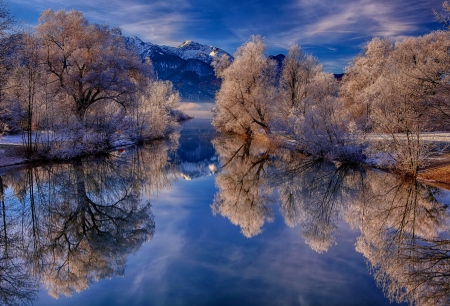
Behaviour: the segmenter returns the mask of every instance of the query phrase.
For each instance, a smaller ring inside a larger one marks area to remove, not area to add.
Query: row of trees
[[[76,156],[88,152],[101,151],[124,139],[135,142],[147,139],[165,137],[177,124],[172,115],[180,99],[170,83],[156,80],[150,60],[142,61],[136,50],[126,44],[119,28],[110,28],[106,25],[91,24],[77,11],[58,11],[46,10],[41,16],[36,29],[13,34],[4,32],[3,40],[9,42],[7,50],[2,58],[2,69],[0,87],[0,119],[2,131],[23,132],[26,150],[29,157],[37,152],[46,156],[64,158]]]
[[[420,37],[411,37],[394,44],[386,39],[375,38],[370,41],[348,67],[342,81],[336,80],[332,74],[324,72],[322,66],[316,58],[303,52],[298,45],[292,46],[284,60],[281,72],[277,68],[276,62],[264,55],[266,47],[261,36],[252,36],[249,41],[238,49],[233,62],[226,57],[218,59],[214,63],[217,76],[222,79],[222,86],[216,97],[215,117],[212,124],[222,132],[241,134],[251,137],[256,134],[278,135],[295,140],[304,152],[325,157],[361,161],[365,158],[376,157],[385,166],[393,166],[406,175],[414,175],[425,162],[433,147],[422,139],[423,132],[447,131],[450,112],[449,96],[450,60],[450,31],[437,31]]]

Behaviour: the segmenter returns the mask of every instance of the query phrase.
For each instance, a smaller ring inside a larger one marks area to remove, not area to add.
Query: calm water
[[[292,152],[268,148],[266,144],[216,136],[208,120],[194,120],[185,124],[179,139],[152,144],[139,149],[127,148],[108,158],[91,158],[56,164],[1,172],[0,273],[0,297],[3,304],[22,302],[38,305],[390,305],[389,298],[406,299],[430,304],[449,303],[450,283],[449,278],[450,256],[448,192],[413,182],[405,182],[381,172],[325,162],[317,162]]]

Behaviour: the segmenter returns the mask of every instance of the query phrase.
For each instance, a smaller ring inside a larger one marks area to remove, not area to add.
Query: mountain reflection
[[[274,219],[274,210],[278,207],[287,225],[291,227],[300,225],[305,242],[318,253],[326,251],[334,244],[339,222],[344,219],[353,228],[359,229],[361,234],[356,243],[356,250],[364,255],[371,271],[387,297],[392,301],[421,305],[450,305],[450,286],[449,277],[450,265],[449,214],[446,206],[436,199],[441,190],[415,181],[406,181],[390,174],[375,170],[358,168],[347,164],[336,164],[310,158],[288,150],[272,149],[266,144],[245,139],[220,136],[213,141],[222,167],[216,179],[218,190],[211,206],[214,214],[219,214],[229,219],[231,223],[240,226],[242,234],[248,238],[261,233],[264,223]]]
[[[123,153],[126,157],[114,156],[103,158],[78,159],[68,162],[50,166],[31,167],[0,177],[0,194],[2,217],[0,229],[0,297],[3,305],[13,305],[31,302],[39,288],[39,283],[43,283],[50,294],[56,298],[62,295],[70,296],[74,293],[87,289],[92,282],[119,275],[123,275],[128,255],[139,250],[143,243],[152,239],[155,231],[155,225],[149,200],[144,200],[143,195],[153,194],[169,186],[174,176],[170,174],[169,152],[175,148],[161,142],[137,150],[129,149]]]

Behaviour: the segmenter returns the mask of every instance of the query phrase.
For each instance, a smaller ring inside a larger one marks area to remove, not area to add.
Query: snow
[[[427,132],[425,133],[421,133],[420,135],[421,139],[425,141],[446,142],[450,143],[450,133],[446,132]],[[389,139],[393,136],[390,134],[370,134],[366,137],[370,140],[384,140],[389,138]],[[395,135],[398,139],[402,139],[406,137],[404,134],[395,134]]]
[[[231,57],[227,52],[219,48],[212,46],[208,45],[204,45],[190,40],[187,40],[177,47],[174,47],[162,45],[158,45],[148,42],[144,42],[136,36],[126,38],[127,44],[135,46],[142,57],[151,57],[152,54],[169,55],[177,56],[185,60],[194,59],[199,60],[210,65],[214,58],[222,56],[226,54]]]

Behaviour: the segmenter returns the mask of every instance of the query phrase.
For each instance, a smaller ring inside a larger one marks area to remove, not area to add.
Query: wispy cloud
[[[358,53],[361,46],[375,36],[382,36],[396,41],[412,35],[421,35],[441,26],[434,20],[432,9],[440,10],[443,0],[345,0],[337,1],[313,0],[250,1],[232,0],[225,1],[195,0],[155,0],[151,1],[139,0],[122,1],[118,0],[81,0],[63,3],[57,0],[9,0],[16,8],[22,8],[24,17],[32,24],[36,24],[38,14],[47,8],[58,9],[73,9],[82,11],[91,22],[106,23],[112,26],[120,26],[126,35],[135,35],[146,41],[169,45],[176,45],[187,39],[218,46],[232,53],[253,34],[259,34],[265,37],[270,52],[285,52],[292,44],[298,44],[305,48],[316,50],[326,49],[330,54],[329,59],[339,56],[342,49],[352,50],[354,56]]]
[[[325,42],[332,43],[352,40],[356,37],[365,39],[377,36],[387,37],[393,40],[399,40],[419,32],[423,27],[423,23],[433,21],[432,10],[435,6],[430,3],[439,1],[431,1],[426,4],[416,5],[416,3],[403,1],[387,1],[349,0],[329,3],[325,6],[323,1],[302,0],[292,5],[292,9],[299,17],[298,21],[293,22],[293,26],[279,36],[280,44],[289,45],[293,43],[317,44]]]

